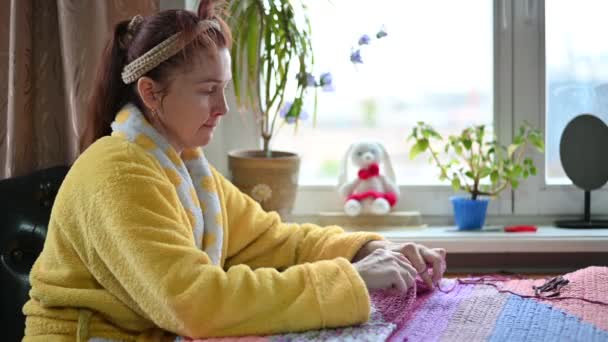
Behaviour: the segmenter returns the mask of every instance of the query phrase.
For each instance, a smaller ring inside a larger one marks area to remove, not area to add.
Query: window
[[[599,0],[584,0],[575,2],[560,0],[545,3],[546,89],[546,119],[547,127],[546,180],[548,184],[571,184],[562,168],[559,157],[559,145],[561,134],[567,123],[578,114],[591,113],[608,122],[608,44],[601,43],[608,31],[608,23],[605,19],[605,13],[608,13],[608,2]]]
[[[504,192],[490,204],[488,215],[543,216],[549,220],[561,215],[581,215],[583,210],[583,192],[572,185],[565,177],[559,161],[559,138],[567,122],[578,113],[591,112],[608,122],[608,45],[603,42],[608,25],[602,16],[608,11],[606,0],[479,0],[459,1],[439,0],[415,1],[309,0],[316,55],[316,75],[328,71],[333,74],[335,92],[319,93],[317,128],[310,121],[300,126],[296,135],[289,125],[281,128],[272,148],[301,152],[303,163],[295,214],[316,214],[322,211],[341,210],[342,204],[335,190],[340,160],[350,143],[361,138],[377,139],[384,143],[392,157],[402,194],[397,210],[419,210],[430,223],[448,222],[452,212],[448,198],[454,194],[450,187],[437,182],[437,170],[422,157],[413,161],[408,159],[409,146],[405,140],[413,124],[420,120],[433,124],[445,135],[472,123],[490,125],[502,144],[510,143],[516,127],[525,121],[545,131],[546,154],[532,154],[540,174],[524,181],[518,190]],[[256,141],[255,133],[244,134],[240,120],[235,119],[225,129],[221,142],[226,150],[247,145],[244,141]],[[605,188],[592,193],[592,215],[608,215],[608,192]],[[369,34],[373,41],[361,49],[364,63],[355,67],[348,59],[361,34]],[[385,39],[375,39],[375,34],[384,25],[388,35]],[[185,0],[192,9],[197,0]]]
[[[363,0],[337,0],[333,1],[309,1],[309,7],[315,51],[315,75],[329,71],[334,76],[335,92],[319,92],[316,127],[309,121],[299,127],[296,135],[289,125],[282,127],[274,141],[273,149],[296,151],[302,155],[300,185],[335,185],[337,181],[342,158],[351,143],[363,139],[377,140],[383,143],[391,157],[399,183],[403,185],[439,185],[437,169],[422,156],[412,161],[408,156],[410,145],[405,141],[415,123],[424,120],[446,135],[455,133],[468,125],[484,123],[492,127],[494,113],[493,104],[493,4],[487,0],[465,1],[403,1],[381,0],[371,2]],[[352,50],[360,48],[363,64],[352,64],[349,59]],[[371,41],[369,45],[358,46],[358,38],[364,34],[370,35]],[[388,32],[388,37],[377,39],[375,35],[382,27]],[[314,108],[312,101],[309,97],[308,112]]]
[[[526,121],[545,129],[546,155],[534,156],[541,176],[528,180],[525,186],[514,192],[513,213],[517,215],[546,215],[552,218],[567,215],[581,216],[583,212],[583,191],[573,186],[565,176],[559,161],[559,141],[564,127],[571,118],[583,112],[591,112],[606,120],[606,96],[605,88],[608,66],[608,49],[601,44],[601,37],[608,27],[600,17],[606,5],[603,0],[589,0],[573,2],[564,0],[520,0],[514,2],[513,39],[513,119],[515,123]],[[608,192],[605,188],[592,193],[591,212],[593,216],[608,214]]]

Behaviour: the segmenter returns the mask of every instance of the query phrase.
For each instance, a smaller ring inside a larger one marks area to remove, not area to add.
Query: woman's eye
[[[209,95],[217,93],[221,91],[222,92],[224,92],[228,87],[228,85],[224,86],[214,86],[207,88],[200,88],[200,90],[198,91],[200,94]]]

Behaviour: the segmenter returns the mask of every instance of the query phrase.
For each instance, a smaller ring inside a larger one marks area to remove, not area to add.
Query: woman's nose
[[[228,113],[229,109],[228,103],[225,94],[222,98],[221,105],[221,115],[224,115]]]

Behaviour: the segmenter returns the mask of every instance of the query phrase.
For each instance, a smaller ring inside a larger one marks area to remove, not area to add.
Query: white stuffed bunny
[[[344,210],[347,215],[352,216],[356,216],[360,214],[371,214],[380,215],[387,214],[396,203],[399,196],[399,190],[395,180],[395,174],[389,157],[384,147],[378,142],[363,141],[352,144],[347,151],[342,162],[342,167],[338,184],[340,194],[345,198]],[[359,168],[357,178],[347,181],[349,161]],[[383,161],[387,176],[380,174],[380,165]]]

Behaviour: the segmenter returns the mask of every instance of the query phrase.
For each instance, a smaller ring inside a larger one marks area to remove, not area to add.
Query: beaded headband
[[[124,83],[127,84],[134,82],[142,76],[179,52],[188,44],[198,36],[209,29],[221,30],[220,26],[216,21],[209,19],[199,21],[195,34],[189,39],[180,39],[183,32],[179,32],[171,36],[128,64],[124,67],[121,76]],[[129,30],[138,26],[142,20],[141,16],[134,16],[129,25]]]

